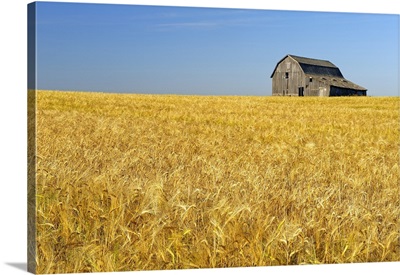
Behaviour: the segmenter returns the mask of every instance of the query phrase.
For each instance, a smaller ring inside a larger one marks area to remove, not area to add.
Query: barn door
[[[299,94],[299,96],[304,96],[304,87],[300,87],[298,88]]]

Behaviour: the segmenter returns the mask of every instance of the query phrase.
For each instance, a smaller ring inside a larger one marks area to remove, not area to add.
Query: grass
[[[50,91],[37,91],[37,239],[37,273],[89,272],[223,267],[400,261],[399,134],[399,98],[352,97],[348,98],[303,98],[216,96],[132,95]]]

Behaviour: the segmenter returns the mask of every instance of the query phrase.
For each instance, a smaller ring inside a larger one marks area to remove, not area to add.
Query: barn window
[[[285,72],[285,78],[288,79],[289,77],[289,72]]]
[[[312,82],[313,80],[313,78],[311,76],[309,79],[309,82]]]

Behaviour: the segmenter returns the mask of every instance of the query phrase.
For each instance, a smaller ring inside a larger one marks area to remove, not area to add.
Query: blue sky
[[[37,88],[44,89],[147,93],[238,95],[270,95],[272,83],[270,76],[277,62],[288,54],[328,60],[337,65],[346,78],[368,89],[368,94],[374,96],[399,96],[399,15],[321,12],[281,11],[238,9],[171,7],[127,5],[60,3],[37,2]]]

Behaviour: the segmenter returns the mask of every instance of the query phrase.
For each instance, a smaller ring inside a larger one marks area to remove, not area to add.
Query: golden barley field
[[[400,261],[399,130],[399,97],[298,98],[258,96],[191,96],[120,94],[83,92],[37,91],[37,113],[36,262],[38,273],[55,273],[233,267],[396,261]]]

